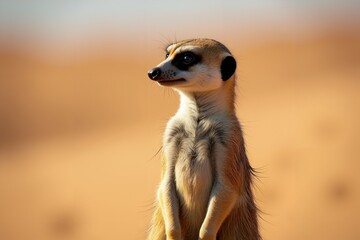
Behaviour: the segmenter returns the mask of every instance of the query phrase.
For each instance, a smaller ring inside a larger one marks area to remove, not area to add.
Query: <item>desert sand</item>
[[[147,78],[147,70],[164,58],[162,50],[146,51],[145,57],[138,49],[116,52],[106,49],[91,49],[91,54],[58,59],[31,52],[24,52],[15,48],[2,48],[0,55],[1,76],[0,103],[0,240],[117,240],[121,239],[138,240],[145,238],[160,173],[161,138],[166,122],[177,109],[178,97],[172,90],[161,88]],[[350,31],[334,30],[311,35],[297,41],[270,35],[268,41],[246,45],[227,44],[238,60],[237,110],[243,126],[249,158],[258,173],[254,188],[257,203],[262,211],[260,223],[263,240],[355,240],[360,239],[360,129],[360,36]]]

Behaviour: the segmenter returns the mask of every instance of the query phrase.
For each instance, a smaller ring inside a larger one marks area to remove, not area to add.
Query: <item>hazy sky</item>
[[[215,20],[226,12],[241,18],[249,18],[256,17],[272,19],[276,19],[277,14],[290,17],[315,16],[338,13],[346,13],[352,15],[358,15],[360,8],[360,1],[356,0],[299,0],[295,1],[287,0],[249,0],[245,1],[233,0],[229,1],[211,0],[198,0],[194,1],[186,0],[178,1],[172,0],[144,1],[135,0],[127,1],[95,0],[61,1],[46,1],[34,0],[30,1],[8,0],[0,0],[0,23],[2,28],[9,27],[20,27],[49,28],[53,27],[68,28],[91,28],[93,24],[110,23],[117,25],[126,27],[135,23],[141,25],[148,21],[160,20],[165,24],[171,24],[171,21],[182,21],[188,23],[192,21],[191,16],[195,13],[199,14],[197,20],[201,20],[201,16],[206,18],[209,16]]]
[[[145,35],[161,35],[165,38],[192,32],[206,35],[228,29],[226,34],[230,34],[233,27],[238,31],[242,29],[246,31],[260,25],[282,28],[290,26],[303,27],[315,26],[324,22],[342,19],[347,22],[360,20],[360,0],[299,0],[295,1],[285,0],[249,0],[245,1],[233,0],[229,1],[211,0],[198,0],[194,1],[186,0],[179,1],[171,0],[147,0],[116,1],[106,0],[48,1],[42,0],[23,1],[17,0],[0,0],[0,40],[6,38],[11,39],[11,36],[40,39],[50,42],[63,41],[74,42],[82,37],[97,36],[100,32],[111,37],[141,38]]]

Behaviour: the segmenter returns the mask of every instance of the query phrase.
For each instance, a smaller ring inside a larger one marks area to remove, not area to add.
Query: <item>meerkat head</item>
[[[222,44],[214,40],[208,39],[194,39],[190,40],[186,40],[171,44],[166,49],[166,56],[164,61],[163,61],[156,67],[148,71],[148,75],[150,79],[157,81],[159,85],[163,86],[172,87],[179,90],[201,92],[214,90],[220,88],[234,75],[236,68],[236,61],[227,48]]]

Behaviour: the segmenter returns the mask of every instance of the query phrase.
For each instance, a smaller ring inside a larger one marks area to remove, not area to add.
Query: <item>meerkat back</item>
[[[236,116],[234,104],[235,98],[235,78],[236,62],[230,51],[222,44],[212,39],[192,39],[173,43],[166,48],[166,59],[148,72],[149,78],[164,87],[169,87],[180,93],[180,106],[177,112],[168,122],[163,139],[163,153],[161,175],[161,182],[157,192],[154,214],[151,223],[148,239],[153,240],[195,240],[199,239],[220,240],[260,240],[257,217],[257,208],[253,199],[252,186],[253,170],[246,155],[244,140],[240,124]]]

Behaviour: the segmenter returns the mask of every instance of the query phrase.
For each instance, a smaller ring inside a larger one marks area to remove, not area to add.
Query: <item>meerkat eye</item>
[[[165,58],[166,60],[168,58],[169,54],[170,53],[166,53]]]
[[[184,53],[182,59],[182,60],[184,64],[190,64],[194,62],[195,58],[195,56],[190,52],[186,52],[188,53]]]
[[[185,52],[182,52],[176,55],[175,56],[172,60],[171,63],[176,67],[181,70],[186,71],[188,70],[193,66],[201,61],[201,56],[189,51]]]

